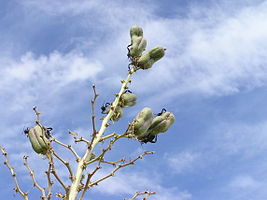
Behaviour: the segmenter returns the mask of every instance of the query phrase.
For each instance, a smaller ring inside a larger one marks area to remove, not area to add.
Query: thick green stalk
[[[119,100],[121,96],[127,87],[127,85],[129,82],[132,75],[135,71],[135,69],[132,69],[128,74],[127,78],[122,82],[122,85],[119,93],[117,94],[115,99],[112,104],[112,107],[114,107],[114,109],[110,109],[110,111],[104,119],[103,119],[100,130],[98,132],[94,138],[91,145],[87,150],[83,157],[82,157],[78,163],[77,171],[72,184],[69,191],[69,196],[68,200],[75,200],[76,197],[78,193],[78,187],[79,187],[83,172],[85,170],[86,164],[91,156],[92,153],[96,145],[98,144],[108,125],[108,123],[114,113],[115,109],[117,106],[119,102]]]

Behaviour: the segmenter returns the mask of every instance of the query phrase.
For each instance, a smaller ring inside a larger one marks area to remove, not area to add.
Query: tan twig
[[[52,199],[51,198],[52,192],[52,187],[54,183],[53,182],[51,179],[51,175],[50,177],[52,167],[50,161],[48,164],[48,170],[46,171],[45,172],[47,176],[48,184],[48,191],[47,196],[48,200]]]
[[[67,168],[70,174],[69,178],[70,178],[71,181],[75,180],[74,179],[73,173],[71,167],[70,168],[70,163],[66,161],[56,153],[55,154],[54,150],[52,150],[53,155],[55,155],[55,157],[59,159]]]
[[[57,180],[62,186],[66,192],[66,193],[68,192],[68,188],[60,178],[57,173],[55,169],[54,163],[52,155],[48,155],[49,162],[51,166],[51,172]]]
[[[10,171],[13,178],[15,185],[15,189],[14,187],[15,192],[19,193],[25,200],[28,200],[28,194],[27,192],[23,192],[20,188],[17,180],[16,174],[13,167],[9,164],[8,158],[8,154],[9,153],[5,152],[5,149],[1,147],[0,150],[1,150],[3,155],[4,155],[6,160],[4,161],[4,165],[6,165]]]
[[[70,131],[67,132],[75,138],[77,138],[78,137],[78,133],[68,130]]]
[[[104,136],[100,138],[99,142],[103,142],[105,140],[118,135],[119,134],[114,133],[112,133],[106,136]]]
[[[112,145],[119,139],[123,137],[126,137],[127,133],[122,134],[120,135],[115,133],[113,134],[112,134],[114,138],[111,140],[110,141],[108,146],[104,149],[102,149],[102,153],[98,156],[97,157],[86,162],[85,161],[85,165],[88,165],[96,161],[102,161],[104,156],[107,151],[111,150]]]
[[[90,141],[89,141],[82,137],[79,138],[75,137],[74,140],[75,143],[80,142],[84,142],[89,146],[90,145]]]
[[[95,110],[95,106],[96,98],[100,95],[96,93],[96,87],[94,84],[92,87],[94,95],[94,97],[91,101],[91,113],[92,117],[91,115],[93,130],[92,138],[91,142],[93,141],[97,133],[96,126],[95,117],[96,119]]]
[[[77,162],[79,162],[80,158],[81,159],[77,153],[73,148],[71,145],[68,145],[61,142],[53,137],[52,137],[51,141],[53,141],[62,146],[68,149],[72,152],[75,157]]]
[[[142,195],[146,195],[143,199],[143,200],[147,200],[149,196],[156,194],[156,192],[145,191],[143,192],[137,192],[129,199],[123,199],[126,200],[133,200],[137,197]]]
[[[86,192],[86,190],[90,188],[92,186],[88,186],[90,185],[90,181],[93,175],[100,169],[101,169],[101,163],[105,163],[113,165],[115,168],[116,166],[116,164],[120,162],[124,162],[125,160],[126,159],[121,159],[118,161],[112,162],[104,161],[104,156],[107,151],[111,150],[112,145],[119,139],[126,136],[127,135],[126,131],[125,133],[120,135],[115,133],[111,134],[110,136],[105,138],[106,139],[112,137],[114,137],[114,139],[110,140],[110,142],[108,146],[104,149],[102,149],[102,153],[97,157],[93,159],[86,163],[86,165],[90,164],[96,161],[98,161],[98,163],[96,167],[93,171],[94,172],[89,173],[87,177],[87,180],[84,187],[83,186],[83,191],[81,196],[80,196],[79,200],[83,200],[82,199]]]
[[[34,106],[33,109],[36,115],[36,123],[40,122],[40,115],[41,113],[37,111],[37,106]]]
[[[88,187],[91,187],[98,184],[100,182],[110,177],[115,175],[115,172],[122,168],[127,166],[130,165],[134,164],[136,161],[143,158],[143,156],[150,154],[152,154],[155,152],[149,152],[147,151],[143,153],[133,160],[129,161],[124,164],[121,164],[117,165],[113,171],[107,175],[89,184]]]
[[[114,162],[102,160],[101,163],[109,164],[115,167],[117,167],[115,166],[119,163],[123,163],[128,162],[123,158],[117,161],[112,161]]]
[[[45,188],[42,187],[38,184],[34,175],[34,170],[33,170],[29,167],[28,160],[28,156],[23,156],[24,161],[24,165],[29,171],[29,172],[34,184],[32,185],[35,187],[42,193],[41,199],[43,200],[47,200],[47,198],[45,192]]]
[[[92,172],[88,174],[87,179],[85,185],[83,189],[83,191],[79,199],[80,200],[82,200],[86,192],[89,188],[89,184],[92,177],[100,168],[101,170],[101,166],[98,165]]]

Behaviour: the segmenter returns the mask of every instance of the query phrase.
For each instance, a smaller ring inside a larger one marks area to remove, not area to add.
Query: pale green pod
[[[45,133],[45,129],[42,127],[38,125],[36,125],[36,126],[30,129],[28,135],[33,148],[36,153],[46,154],[47,151],[49,147],[49,140],[46,138]]]
[[[143,32],[142,28],[136,25],[132,26],[130,30],[130,34],[131,38],[134,36],[143,36]]]
[[[151,124],[153,118],[152,113],[152,112],[151,108],[145,107],[139,112],[135,119],[134,124],[134,134],[138,137],[144,137],[146,135],[147,131]]]
[[[29,130],[28,137],[29,135],[30,144],[31,142],[32,147],[36,153],[39,153],[37,154],[42,153],[42,155],[44,151],[45,153],[45,149],[43,149],[37,139],[37,137],[34,131],[33,130]]]
[[[140,68],[144,69],[148,69],[151,68],[154,63],[163,57],[165,53],[165,49],[161,47],[156,47],[152,49],[144,54],[138,59],[137,64]]]
[[[130,48],[130,55],[133,57],[140,57],[145,49],[147,44],[147,41],[142,37],[133,37],[136,39],[132,40],[132,44]]]
[[[160,133],[166,132],[174,122],[175,120],[175,116],[172,114],[174,113],[166,112],[159,116],[155,117],[152,121],[151,125],[148,130],[147,132],[151,135],[155,135],[154,136]]]
[[[141,56],[138,60],[137,64],[140,68],[145,69],[151,68],[154,62],[150,57],[149,53],[145,53],[145,54]]]
[[[136,104],[136,100],[137,98],[135,94],[131,93],[125,93],[121,95],[121,97],[120,102],[122,107],[127,107],[134,106]]]
[[[111,118],[112,121],[117,121],[123,116],[124,112],[122,107],[118,106],[117,106]]]
[[[148,52],[150,56],[150,58],[154,60],[154,62],[158,61],[160,59],[165,55],[165,51],[166,49],[162,47],[156,47],[152,49]]]

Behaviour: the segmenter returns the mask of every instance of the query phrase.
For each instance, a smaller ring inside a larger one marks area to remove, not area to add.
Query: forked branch
[[[19,193],[25,200],[28,200],[28,194],[27,192],[23,192],[20,187],[17,180],[16,174],[13,167],[9,164],[8,155],[7,151],[6,153],[5,150],[5,149],[1,147],[0,149],[6,160],[4,161],[4,165],[6,165],[10,171],[13,178],[15,185],[15,189],[14,187],[15,192]]]
[[[155,152],[149,152],[147,151],[143,153],[134,159],[130,161],[125,161],[125,163],[124,164],[120,164],[116,165],[115,169],[112,172],[105,176],[99,179],[92,182],[93,183],[88,184],[88,187],[91,187],[98,184],[100,182],[112,176],[114,176],[117,171],[122,168],[127,166],[132,165],[138,160],[143,158],[144,156],[149,154],[153,154]]]
[[[143,192],[137,192],[129,199],[123,199],[126,200],[133,200],[137,197],[142,195],[146,195],[145,196],[142,200],[148,200],[148,197],[152,195],[156,194],[156,192],[145,191]]]
[[[24,161],[24,165],[29,171],[29,172],[34,184],[32,185],[35,187],[42,193],[42,197],[41,195],[42,200],[47,200],[47,197],[45,193],[45,188],[41,187],[37,182],[34,174],[34,170],[33,170],[29,167],[28,160],[28,156],[25,156],[23,157]]]

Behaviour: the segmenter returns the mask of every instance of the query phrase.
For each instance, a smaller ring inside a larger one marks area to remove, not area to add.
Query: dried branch
[[[127,162],[126,159],[122,158],[122,159],[116,161],[110,162],[112,161],[108,161],[102,160],[101,163],[109,164],[115,167],[117,167],[115,166],[119,163],[123,163]]]
[[[71,145],[68,145],[61,142],[53,137],[52,137],[51,141],[53,141],[64,147],[68,149],[72,152],[75,157],[77,162],[79,162],[80,158],[81,159],[77,153],[73,148]]]
[[[149,154],[153,154],[155,152],[149,152],[147,151],[143,153],[133,160],[129,161],[128,160],[125,164],[121,164],[117,165],[113,171],[107,175],[89,184],[88,187],[91,187],[98,184],[100,182],[110,177],[115,175],[115,172],[122,168],[133,164],[138,160],[144,158],[142,157]]]
[[[51,167],[51,169],[50,167],[51,172],[57,180],[62,186],[66,192],[66,193],[68,192],[68,188],[60,178],[57,173],[55,169],[54,163],[52,155],[47,155],[48,159],[49,159],[49,163]]]
[[[48,164],[48,170],[46,171],[45,172],[47,176],[48,184],[48,192],[47,196],[48,200],[52,199],[51,198],[52,192],[52,187],[54,183],[53,182],[51,179],[51,175],[50,177],[52,167],[50,161]]]
[[[91,114],[93,130],[92,139],[91,141],[93,141],[97,133],[96,126],[95,117],[96,119],[95,110],[95,106],[96,98],[100,95],[96,93],[96,87],[94,84],[92,87],[94,95],[94,97],[91,101]]]
[[[20,188],[16,177],[16,174],[13,167],[9,164],[8,158],[8,154],[9,153],[5,152],[5,149],[1,147],[0,150],[1,150],[3,155],[4,155],[6,160],[4,161],[4,165],[6,165],[10,171],[15,183],[15,189],[14,187],[15,192],[19,193],[25,200],[28,200],[28,194],[27,192],[23,192]]]
[[[79,186],[82,178],[85,164],[89,161],[92,156],[93,151],[96,146],[99,142],[99,141],[106,130],[109,121],[113,115],[115,110],[119,103],[121,96],[127,87],[127,85],[131,80],[130,81],[132,74],[137,70],[135,69],[128,70],[129,71],[126,79],[122,81],[122,83],[120,91],[116,96],[116,97],[112,103],[111,107],[113,107],[103,120],[101,126],[99,130],[95,136],[92,142],[88,148],[84,155],[81,159],[78,164],[76,173],[75,174],[75,179],[72,183],[69,194],[69,200],[75,200],[79,190]]]
[[[90,181],[93,175],[100,169],[101,169],[101,163],[105,163],[113,165],[114,167],[118,166],[116,164],[120,162],[126,162],[125,159],[121,159],[117,161],[113,162],[104,161],[104,156],[107,151],[111,150],[112,145],[119,139],[126,136],[128,134],[126,131],[125,133],[120,135],[115,133],[113,133],[107,136],[103,137],[104,139],[104,140],[109,138],[114,137],[114,139],[110,140],[109,145],[104,149],[102,149],[102,153],[97,157],[93,159],[86,163],[86,165],[90,164],[96,161],[98,161],[98,163],[96,167],[93,171],[94,172],[89,173],[87,177],[87,180],[84,187],[83,186],[83,191],[81,196],[80,196],[79,200],[82,200],[83,197],[86,191],[86,190],[90,188]],[[131,162],[130,160],[129,162]]]
[[[92,159],[87,162],[85,162],[85,165],[88,165],[96,161],[102,161],[104,156],[107,151],[111,150],[112,145],[119,139],[123,137],[126,137],[127,133],[121,134],[121,135],[114,133],[110,135],[112,135],[113,138],[114,137],[111,141],[110,139],[109,145],[104,149],[102,149],[102,153],[98,156],[96,158]],[[111,137],[109,134],[110,137],[109,138]],[[102,138],[104,138],[103,136]]]
[[[89,146],[90,145],[90,141],[89,141],[82,137],[79,138],[75,137],[74,140],[75,143],[80,142],[84,142]]]
[[[89,184],[92,177],[100,168],[101,170],[101,166],[98,165],[92,172],[88,174],[87,179],[85,185],[83,189],[83,191],[79,199],[80,200],[82,200],[86,192],[89,188]]]
[[[142,192],[137,192],[129,199],[123,199],[126,200],[133,200],[137,197],[142,195],[146,195],[143,199],[143,200],[147,200],[149,196],[156,194],[156,192],[153,192],[146,191]]]
[[[56,153],[55,154],[54,150],[52,150],[53,155],[55,155],[55,157],[59,159],[67,168],[70,174],[70,175],[69,177],[72,182],[74,179],[73,173],[71,168],[69,162],[66,161]]]
[[[35,187],[42,193],[42,197],[41,195],[42,200],[47,200],[47,198],[45,192],[45,188],[42,187],[38,184],[34,175],[34,170],[33,170],[29,167],[28,160],[28,156],[23,156],[24,161],[24,165],[29,171],[29,172],[34,184],[32,185]]]
[[[36,115],[36,123],[39,123],[40,121],[40,115],[41,113],[37,111],[37,106],[34,106],[33,109]]]

